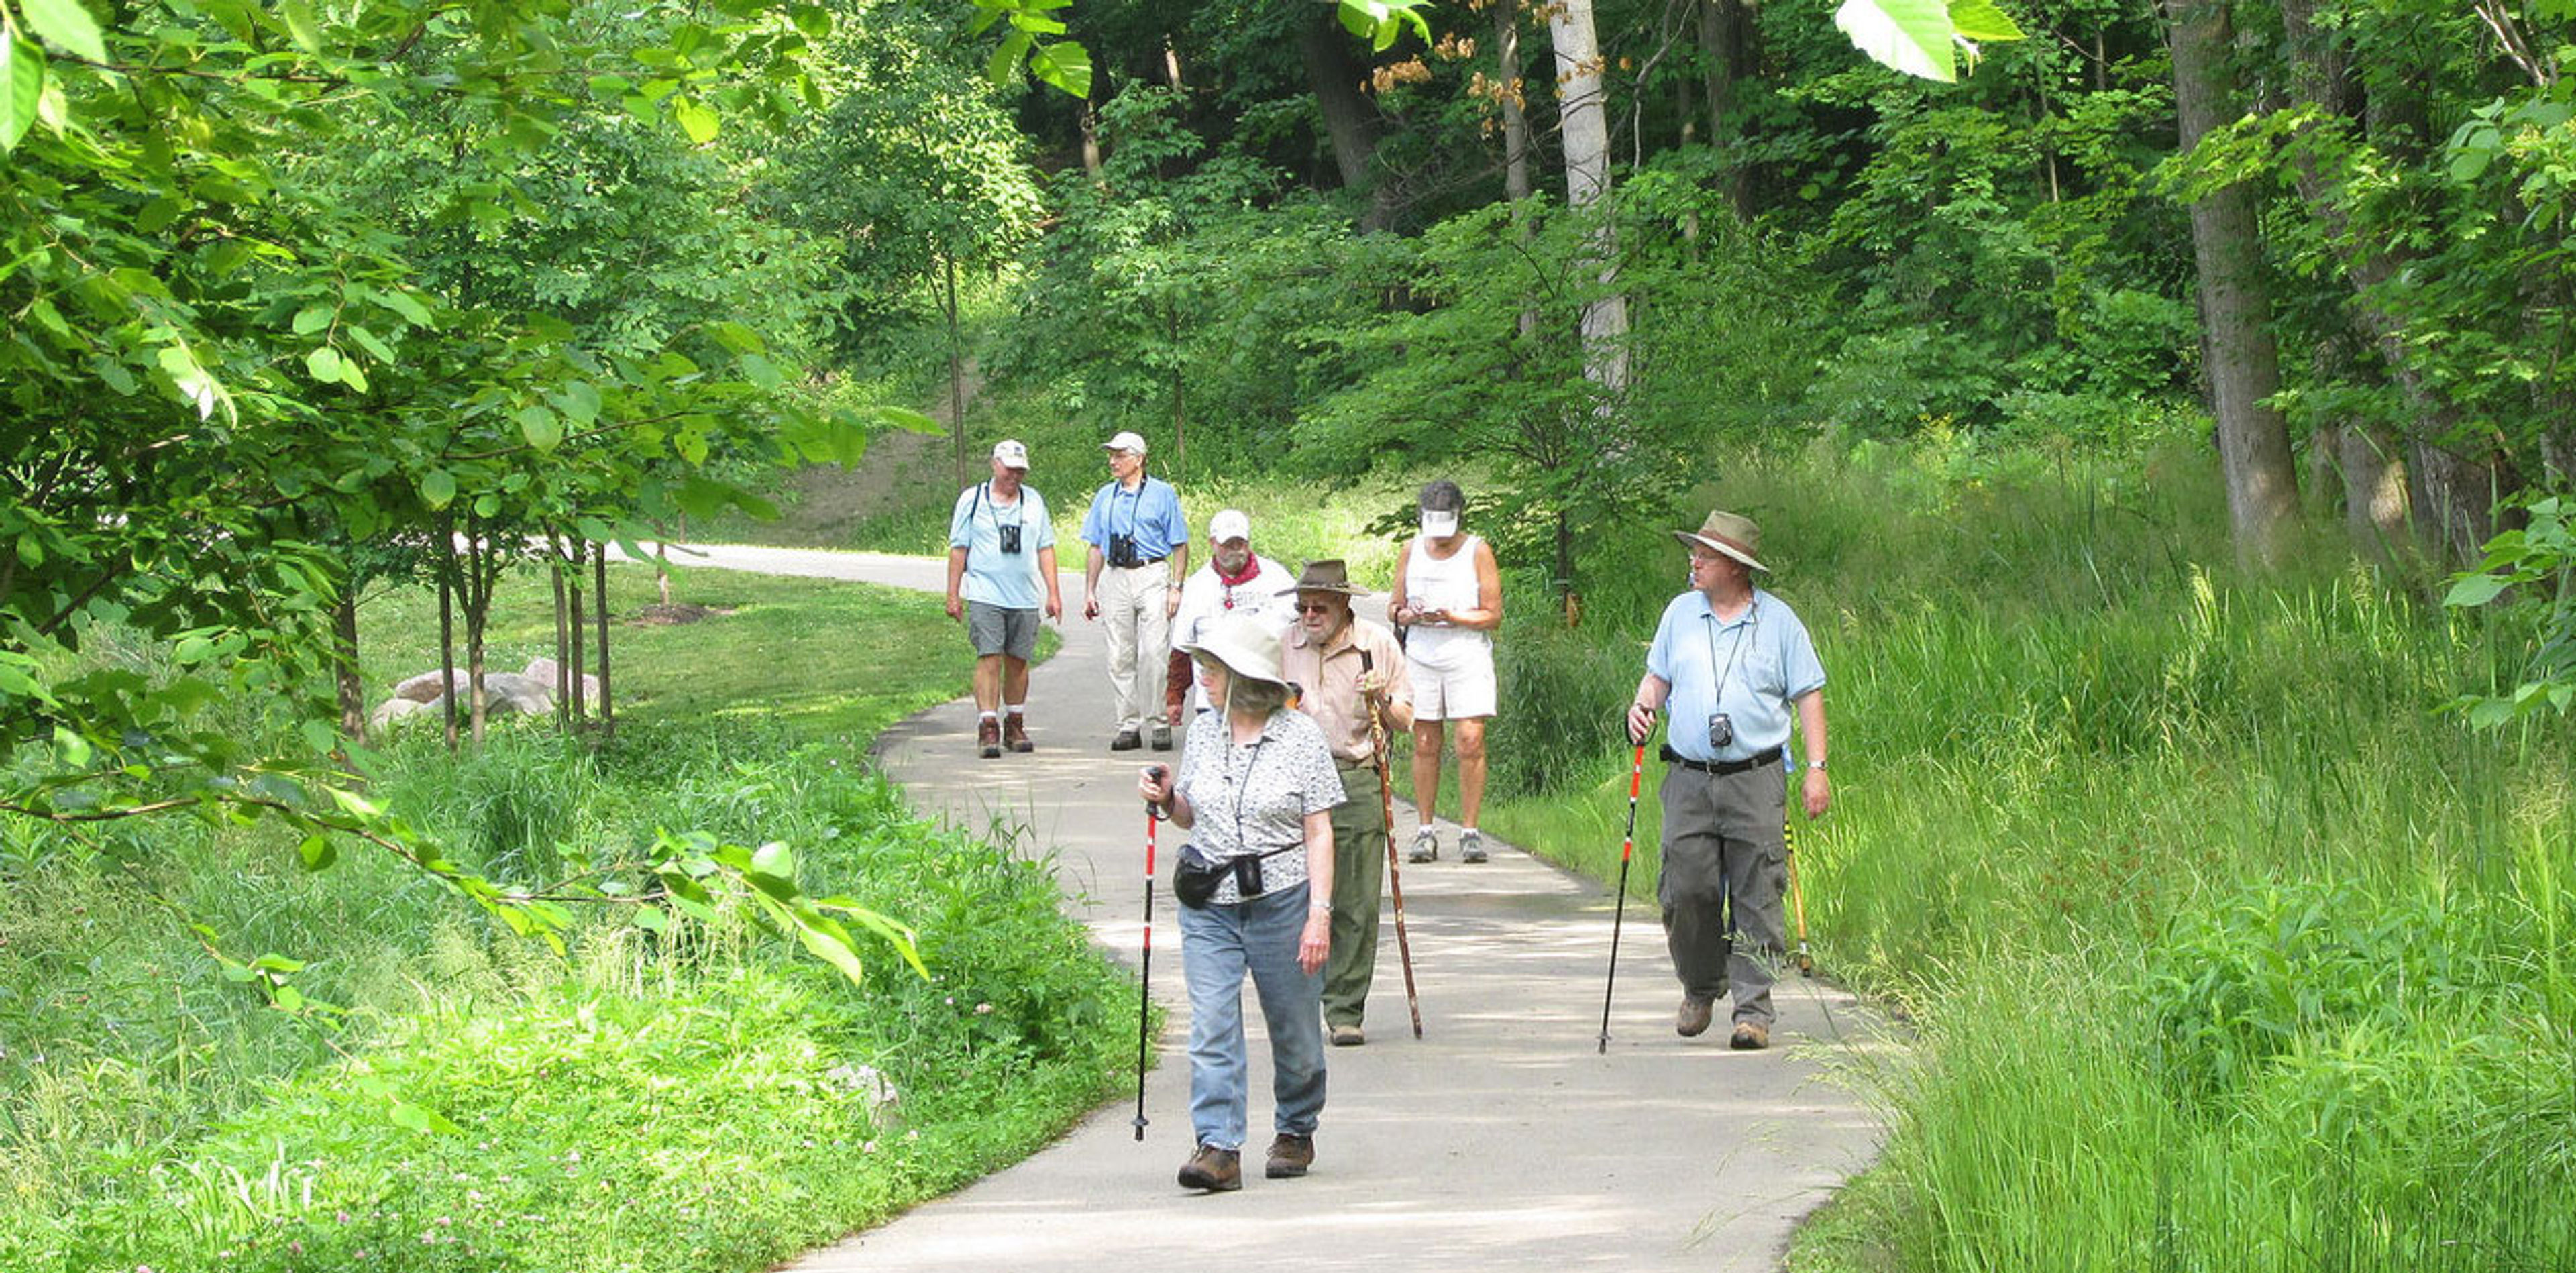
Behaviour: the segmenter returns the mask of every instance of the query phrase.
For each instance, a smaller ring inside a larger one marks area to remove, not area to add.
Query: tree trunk
[[[972,484],[974,473],[970,466],[970,452],[963,420],[964,386],[961,325],[957,295],[955,259],[943,253],[944,277],[943,313],[948,337],[948,364],[950,408],[948,426],[952,435],[955,460],[956,483],[960,488]]]
[[[1103,168],[1104,160],[1098,137],[1098,121],[1097,112],[1089,101],[1084,101],[1079,114],[1080,145],[1081,159],[1087,178],[1095,188],[1103,184]]]
[[[364,742],[366,737],[367,711],[358,660],[358,586],[352,577],[343,576],[341,592],[333,606],[333,638],[332,651],[335,684],[341,719],[341,732],[344,737]]]
[[[1610,290],[1616,281],[1615,227],[1608,204],[1611,187],[1602,57],[1598,50],[1591,0],[1556,0],[1548,10],[1556,63],[1569,208],[1593,216],[1591,263],[1604,293],[1586,302],[1581,320],[1587,377],[1601,393],[1597,409],[1607,410],[1624,391],[1627,380],[1627,309],[1625,296]]]
[[[578,734],[586,725],[583,687],[585,643],[583,637],[585,625],[584,602],[585,580],[581,568],[587,556],[587,543],[576,538],[567,545],[569,562],[567,595],[569,599],[570,662],[563,672],[567,687],[568,716],[571,732]]]
[[[2297,512],[2296,476],[2284,417],[2265,403],[2281,389],[2276,349],[2271,332],[2271,297],[2263,268],[2254,189],[2241,182],[2211,192],[2189,206],[2218,446],[2239,562],[2264,568],[2277,564]],[[2234,86],[2227,66],[2232,26],[2223,0],[2166,0],[2182,150],[2189,151],[2207,134],[2237,117]]]
[[[2398,440],[2386,431],[2348,422],[2336,429],[2335,448],[2344,494],[2344,523],[2349,541],[2383,560],[2403,541],[2410,516],[2408,468],[2397,457]]]
[[[1371,168],[1380,135],[1376,109],[1361,89],[1367,69],[1351,55],[1348,33],[1340,27],[1332,4],[1305,4],[1307,15],[1298,32],[1299,52],[1322,114],[1342,188],[1368,195],[1368,205],[1361,222],[1363,232],[1383,230],[1393,223],[1393,207],[1378,188]]]
[[[465,616],[468,669],[467,686],[468,690],[469,736],[478,749],[485,741],[488,712],[485,697],[485,637],[490,601],[491,584],[486,565],[489,549],[484,540],[479,519],[469,515],[467,526]]]
[[[1171,396],[1174,426],[1174,482],[1187,481],[1184,381],[1184,361],[1181,356],[1180,337],[1180,319],[1176,300],[1166,298],[1167,338],[1172,355]]]
[[[1495,0],[1492,10],[1505,144],[1505,191],[1520,238],[1526,244],[1531,238],[1526,202],[1533,191],[1530,160],[1531,136],[1525,101],[1525,82],[1520,57],[1519,0]],[[1535,306],[1524,306],[1518,317],[1518,330],[1524,339],[1537,333],[1540,317]]]
[[[571,644],[580,639],[579,624],[571,619],[568,605],[563,542],[558,538],[551,543],[550,577],[552,583],[556,632],[554,659],[556,669],[554,686],[556,711],[559,729],[569,730],[571,726],[569,669]]]
[[[1722,152],[1733,152],[1742,135],[1737,103],[1737,85],[1750,71],[1752,29],[1750,8],[1741,0],[1699,0],[1699,34],[1703,63],[1703,85],[1709,117],[1709,144]],[[1721,171],[1720,192],[1743,220],[1753,217],[1749,179],[1737,156],[1731,155]]]
[[[444,743],[453,754],[459,743],[458,707],[454,694],[457,666],[454,627],[454,611],[457,594],[456,544],[452,517],[443,514],[439,520],[440,548],[434,558],[439,587],[440,641]]]
[[[2294,148],[2293,179],[2301,198],[2341,258],[2353,295],[2353,320],[2381,355],[2406,404],[2405,463],[2393,474],[2376,474],[2367,493],[2356,489],[2352,454],[2366,447],[2379,462],[2396,453],[2396,438],[2344,438],[2348,531],[2369,536],[2365,544],[2374,549],[2387,542],[2378,519],[2394,502],[2403,516],[2414,520],[2416,538],[2439,558],[2455,562],[2475,561],[2493,526],[2488,501],[2497,477],[2492,467],[2458,455],[2445,444],[2460,431],[2459,412],[2426,384],[2410,358],[2403,321],[2376,300],[2411,262],[2397,237],[2380,233],[2361,243],[2341,202],[2343,191],[2305,148]],[[2400,151],[2421,152],[2425,126],[2421,103],[2393,78],[2356,113],[2348,53],[2340,36],[2315,25],[2316,0],[2282,0],[2281,14],[2293,65],[2293,92],[2335,118],[2364,118],[2364,129],[2374,142]],[[2368,526],[2356,520],[2355,495],[2373,512]],[[2402,495],[2381,488],[2394,482]]]
[[[598,602],[597,608],[599,707],[602,738],[613,738],[614,720],[610,673],[610,610],[608,598],[608,562],[605,544],[593,545],[593,566]]]

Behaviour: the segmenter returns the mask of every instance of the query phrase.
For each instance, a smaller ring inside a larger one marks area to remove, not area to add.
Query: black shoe
[[[1139,749],[1143,745],[1139,733],[1134,730],[1122,730],[1113,739],[1110,745],[1112,751],[1123,751]]]
[[[1280,1133],[1269,1147],[1264,1175],[1271,1179],[1303,1177],[1314,1160],[1313,1136]]]
[[[1210,1192],[1238,1190],[1241,1186],[1240,1156],[1238,1151],[1217,1149],[1202,1143],[1190,1159],[1178,1172],[1178,1181],[1183,1187]]]
[[[1769,1041],[1769,1029],[1758,1021],[1740,1021],[1735,1024],[1730,1041],[1730,1047],[1735,1050],[1751,1051],[1767,1048]]]
[[[1172,749],[1172,733],[1168,724],[1158,723],[1152,728],[1152,748],[1158,751],[1168,751]]]

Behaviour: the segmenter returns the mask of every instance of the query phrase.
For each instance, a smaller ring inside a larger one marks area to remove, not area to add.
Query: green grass
[[[788,843],[809,891],[842,894],[915,928],[929,982],[879,948],[861,985],[797,954],[735,909],[666,937],[631,926],[617,907],[579,917],[560,956],[510,933],[418,871],[354,844],[331,871],[302,872],[290,836],[269,827],[135,819],[76,837],[14,821],[0,824],[0,1267],[15,1269],[753,1269],[892,1214],[1039,1147],[1133,1074],[1133,986],[1062,915],[1044,862],[915,820],[859,755],[880,724],[963,690],[968,660],[954,625],[916,594],[704,571],[679,581],[675,599],[732,610],[694,625],[615,628],[621,730],[613,746],[566,738],[544,721],[502,720],[484,746],[451,757],[428,730],[402,730],[374,756],[372,794],[467,868],[519,886],[575,875],[635,879],[640,857],[663,830],[699,829],[733,844]],[[372,690],[434,663],[435,603],[392,594],[365,605],[364,655]],[[295,984],[335,1011],[296,1017],[267,1008],[198,949],[182,914],[239,954],[304,960]],[[511,580],[495,614],[492,666],[513,670],[552,647],[552,614],[537,579]],[[615,613],[651,599],[649,573],[615,572]]]
[[[1806,914],[1824,971],[1905,1009],[1918,1034],[1907,1059],[1861,1079],[1896,1128],[1885,1160],[1800,1241],[1800,1270],[2556,1268],[2575,1260],[2576,972],[2564,951],[2576,921],[2576,731],[2562,718],[2477,734],[2442,705],[2512,673],[2512,636],[2424,602],[2425,581],[2352,568],[2326,552],[2270,581],[2235,577],[2227,561],[2213,476],[2160,453],[2133,470],[1978,460],[1934,445],[1915,451],[1733,457],[1727,484],[1701,498],[1755,511],[1779,591],[1808,621],[1829,671],[1836,805],[1796,841]],[[1644,630],[1663,594],[1597,604],[1587,634],[1507,631],[1504,694],[1532,723],[1496,725],[1496,766],[1524,776],[1485,818],[1499,833],[1605,878],[1616,874],[1629,764],[1614,716],[1641,668]],[[1630,889],[1652,897],[1657,821],[1650,772]],[[1658,563],[1672,554],[1640,532],[1633,558]]]

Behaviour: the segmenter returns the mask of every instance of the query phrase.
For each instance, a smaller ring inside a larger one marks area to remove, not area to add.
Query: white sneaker
[[[1488,861],[1488,855],[1482,844],[1480,832],[1471,829],[1462,831],[1459,839],[1460,857],[1464,863],[1482,863]]]
[[[1418,830],[1407,856],[1407,861],[1413,863],[1426,863],[1436,860],[1438,855],[1438,843],[1436,833],[1432,828],[1425,827]]]

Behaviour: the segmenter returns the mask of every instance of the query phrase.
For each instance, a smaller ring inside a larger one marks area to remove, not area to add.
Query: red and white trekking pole
[[[1624,920],[1624,906],[1629,866],[1632,857],[1637,806],[1641,789],[1644,746],[1642,742],[1635,745],[1629,806],[1617,888],[1618,900],[1614,923],[1614,935],[1605,987],[1604,1002],[1598,1052],[1605,1055],[1609,1036],[1609,1022],[1618,948]]]
[[[1135,1139],[1140,1142],[1144,1139],[1148,1122],[1145,1112],[1146,1067],[1150,1013],[1150,993],[1151,941],[1157,830],[1158,819],[1150,803],[1147,808],[1143,940],[1140,978],[1139,1033],[1137,1049],[1138,1080],[1137,1085],[1136,1112],[1133,1122]],[[1159,779],[1162,766],[1150,766],[1150,770]]]

